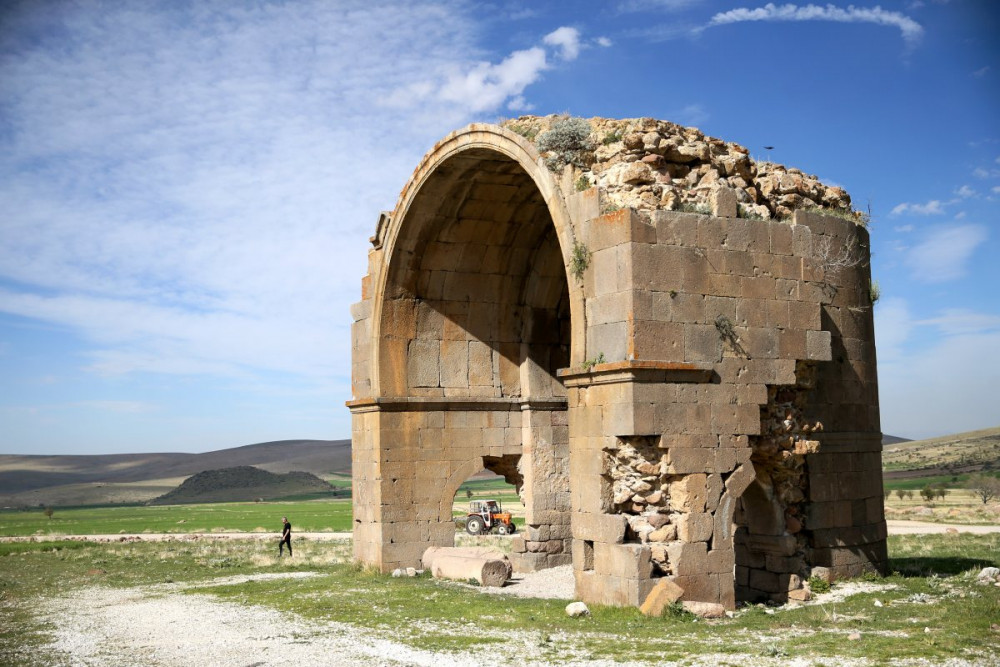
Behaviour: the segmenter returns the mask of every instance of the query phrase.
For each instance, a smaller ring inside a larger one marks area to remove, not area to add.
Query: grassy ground
[[[468,649],[470,632],[481,642],[494,642],[499,650],[555,663],[588,657],[655,662],[683,658],[698,663],[744,664],[755,656],[785,659],[801,658],[812,664],[841,664],[848,659],[867,660],[874,665],[920,657],[937,664],[957,657],[984,664],[1000,653],[1000,636],[990,625],[1000,621],[1000,588],[976,584],[975,575],[984,565],[1000,565],[1000,534],[890,537],[892,576],[865,584],[868,590],[839,601],[793,608],[748,607],[730,619],[706,622],[678,611],[657,619],[644,618],[637,610],[596,607],[590,617],[571,619],[564,614],[565,601],[523,599],[480,595],[472,587],[425,578],[393,579],[350,564],[350,543],[298,542],[294,561],[276,559],[272,547],[254,542],[90,544],[0,544],[0,664],[44,664],[55,661],[44,650],[47,628],[32,614],[38,599],[58,591],[90,586],[128,587],[169,582],[203,582],[230,575],[302,570],[321,573],[308,579],[261,581],[197,589],[233,602],[266,606],[312,619],[339,621],[365,627],[415,647],[450,652]]]
[[[967,525],[1000,524],[1000,503],[994,501],[984,505],[969,489],[949,489],[945,498],[928,502],[920,496],[919,490],[911,490],[912,497],[900,498],[894,490],[885,500],[886,519],[923,521],[929,522],[963,524]]]
[[[40,508],[28,511],[10,510],[0,511],[0,536],[25,536],[38,534],[73,535],[128,533],[179,533],[221,531],[252,532],[280,532],[281,516],[288,516],[296,531],[310,532],[351,531],[352,510],[350,498],[336,500],[247,503],[229,503],[165,506],[126,506],[71,508],[56,508],[51,518],[47,518]]]

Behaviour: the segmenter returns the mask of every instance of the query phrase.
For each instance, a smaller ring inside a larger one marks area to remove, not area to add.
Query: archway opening
[[[518,162],[491,149],[473,148],[454,154],[428,174],[400,220],[383,294],[379,349],[380,395],[401,399],[427,414],[426,428],[410,440],[418,445],[413,453],[418,478],[448,480],[438,487],[438,508],[453,507],[455,489],[472,471],[518,457],[526,526],[522,570],[569,562],[568,426],[566,420],[566,390],[557,377],[557,370],[569,366],[571,333],[569,288],[558,234],[547,205],[536,183]],[[443,528],[428,530],[431,535],[443,536]]]

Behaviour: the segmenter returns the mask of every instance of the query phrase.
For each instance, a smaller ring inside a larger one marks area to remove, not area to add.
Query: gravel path
[[[43,612],[55,627],[53,648],[64,655],[69,665],[103,665],[114,667],[139,665],[178,666],[220,666],[261,667],[269,665],[434,665],[442,667],[481,664],[474,660],[462,659],[416,650],[389,640],[367,635],[349,625],[338,623],[314,623],[266,608],[222,602],[208,595],[167,593],[145,589],[119,589],[89,588],[48,602]]]
[[[886,520],[889,535],[916,534],[937,534],[949,532],[960,532],[976,534],[986,534],[1000,532],[1000,525],[974,525],[952,524],[899,520]]]
[[[0,542],[34,542],[63,540],[100,542],[163,541],[181,541],[209,539],[216,540],[243,540],[247,539],[266,540],[277,540],[277,533],[243,532],[206,532],[202,533],[147,533],[80,535],[40,535],[17,537],[0,537]],[[1000,532],[1000,525],[976,525],[954,524],[901,520],[886,520],[889,535],[910,534],[933,534],[949,532],[963,532],[977,534],[984,534]],[[336,541],[352,539],[352,532],[296,532],[293,539],[303,539],[319,541]],[[552,597],[562,597],[560,594]]]
[[[496,665],[539,666],[550,663],[531,658],[541,639],[534,632],[508,633],[507,651],[498,653],[495,647],[475,648],[463,653],[440,653],[415,649],[386,637],[384,633],[336,622],[316,622],[262,607],[218,600],[214,596],[181,591],[265,579],[318,576],[315,572],[238,575],[195,584],[164,584],[126,589],[90,588],[47,599],[38,609],[44,620],[51,624],[53,640],[49,647],[58,653],[60,665],[116,667],[156,666],[161,667],[256,667],[294,665],[469,667],[491,667]],[[593,667],[625,667],[639,663],[569,660],[565,664]]]

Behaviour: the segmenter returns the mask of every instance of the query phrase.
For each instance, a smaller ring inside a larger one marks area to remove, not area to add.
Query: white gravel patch
[[[316,623],[261,607],[222,602],[210,596],[197,594],[158,594],[140,589],[115,589],[91,588],[48,601],[43,613],[55,627],[52,648],[61,653],[69,665],[102,665],[120,667],[140,665],[177,666],[218,666],[261,667],[273,665],[421,665],[446,667],[482,664],[470,656],[454,657],[417,650],[389,640],[366,635],[352,626],[335,622]]]
[[[477,590],[486,594],[509,595],[518,597],[560,599],[571,600],[575,599],[575,581],[572,565],[565,565],[532,573],[515,573],[505,586],[501,588],[491,587],[483,587]]]

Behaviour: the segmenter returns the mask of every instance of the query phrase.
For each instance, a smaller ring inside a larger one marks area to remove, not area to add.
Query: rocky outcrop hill
[[[268,500],[315,493],[333,493],[334,489],[328,483],[308,472],[295,471],[283,474],[273,473],[250,466],[240,466],[201,472],[190,477],[173,490],[149,502],[158,505],[215,502],[242,502],[260,499]]]

